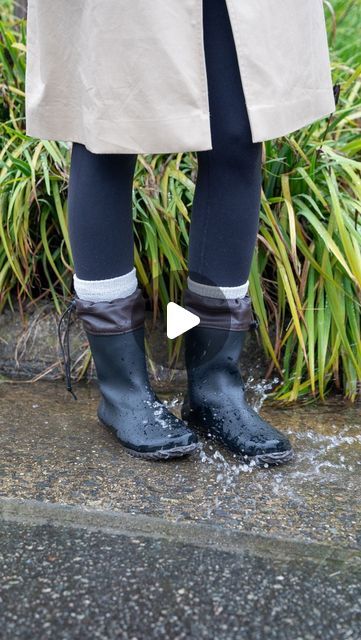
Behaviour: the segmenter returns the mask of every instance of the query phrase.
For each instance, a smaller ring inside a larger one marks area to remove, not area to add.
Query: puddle
[[[212,498],[205,501],[208,518],[219,514],[230,518],[235,510],[239,509],[247,491],[246,507],[253,503],[253,509],[257,510],[257,503],[265,492],[268,504],[272,507],[272,499],[276,499],[276,508],[270,515],[271,519],[276,516],[280,502],[292,509],[297,509],[298,514],[309,512],[320,501],[323,509],[332,508],[337,513],[347,500],[352,508],[341,516],[345,523],[356,524],[359,538],[361,521],[359,491],[361,459],[361,425],[360,406],[333,399],[324,404],[299,404],[284,407],[265,403],[268,391],[273,388],[275,381],[253,385],[253,380],[249,380],[246,386],[250,403],[257,412],[289,436],[295,451],[295,459],[287,465],[261,469],[253,463],[240,463],[237,456],[225,450],[217,444],[206,442],[202,444],[198,457],[198,470],[212,487]],[[182,397],[164,398],[166,405],[179,415]],[[351,511],[355,508],[355,520]],[[337,532],[337,525],[332,531]]]
[[[98,394],[95,384],[77,385],[78,401],[74,401],[61,383],[41,382],[30,384],[1,384],[0,443],[2,450],[1,495],[119,510],[179,520],[196,520],[257,533],[345,544],[353,546],[361,545],[360,508],[361,424],[360,405],[352,405],[334,398],[323,404],[301,404],[283,407],[265,402],[269,385],[253,385],[251,380],[248,384],[252,404],[263,417],[290,437],[295,450],[295,460],[284,466],[260,469],[252,464],[244,464],[234,455],[214,443],[202,441],[201,450],[194,456],[165,463],[156,463],[132,458],[125,453],[111,433],[99,424],[96,417]],[[180,415],[182,395],[158,393],[174,414]]]
[[[361,415],[357,416],[359,409],[358,405],[349,405],[342,403],[336,412],[338,416],[337,423],[330,422],[330,414],[337,409],[336,401],[323,405],[294,405],[290,408],[278,407],[274,405],[263,413],[263,417],[272,423],[272,417],[277,418],[274,422],[292,441],[296,455],[295,460],[286,466],[272,468],[272,480],[278,483],[282,481],[285,471],[308,484],[313,477],[319,482],[329,482],[338,478],[340,472],[356,472],[361,465],[361,459],[354,455],[357,451],[361,454]],[[241,474],[263,473],[253,462],[248,464],[238,463],[236,455],[225,452],[216,444],[202,444],[199,459],[201,463],[217,471],[217,481],[224,492]],[[259,383],[252,387],[253,379],[246,384],[250,404],[258,414],[262,408],[270,390],[274,387],[275,380],[269,383]],[[183,397],[179,395],[174,397],[163,396],[163,400],[167,407],[179,415]],[[360,416],[359,422],[347,424],[348,416],[351,420]],[[296,428],[289,427],[290,421],[296,423]],[[307,418],[311,427],[307,429],[306,422]]]

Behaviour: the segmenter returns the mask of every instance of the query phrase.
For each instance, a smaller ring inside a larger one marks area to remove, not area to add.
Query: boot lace
[[[74,399],[77,400],[77,397],[72,388],[71,375],[71,366],[70,343],[69,335],[72,313],[75,311],[76,301],[75,295],[74,297],[60,318],[58,325],[58,337],[63,359],[67,390],[71,393]],[[63,336],[61,331],[62,325],[66,321],[66,326]]]

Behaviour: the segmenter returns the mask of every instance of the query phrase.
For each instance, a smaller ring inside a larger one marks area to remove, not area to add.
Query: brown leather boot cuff
[[[76,296],[75,301],[75,307],[78,317],[82,320],[85,331],[91,334],[102,335],[111,335],[125,333],[135,330],[144,325],[144,321],[145,301],[141,291],[138,287],[134,293],[125,298],[121,298],[108,302],[97,302],[87,301],[80,299]]]
[[[253,314],[250,297],[247,294],[244,298],[230,299],[218,299],[199,295],[187,289],[184,291],[184,305],[186,309],[200,317],[200,324],[197,326],[235,331],[246,331],[257,327],[258,323]]]

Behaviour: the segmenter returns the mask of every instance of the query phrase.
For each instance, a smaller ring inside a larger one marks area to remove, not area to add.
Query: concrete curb
[[[215,525],[182,521],[171,521],[155,517],[117,511],[93,509],[58,503],[49,503],[37,501],[0,497],[0,515],[5,522],[17,522],[30,526],[49,525],[98,531],[109,534],[149,537],[156,539],[168,539],[204,548],[210,548],[240,554],[247,552],[257,556],[283,560],[287,559],[304,558],[317,564],[327,562],[332,564],[336,568],[347,563],[361,563],[361,550],[344,547],[339,547],[312,542],[306,543],[288,538],[275,538],[263,535],[231,530]]]

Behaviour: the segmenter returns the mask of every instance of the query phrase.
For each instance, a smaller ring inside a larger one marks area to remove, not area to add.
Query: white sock
[[[245,297],[248,291],[249,282],[247,279],[246,283],[234,287],[214,286],[202,284],[192,280],[188,277],[187,281],[189,290],[199,295],[204,296],[221,299],[234,299],[239,298],[241,299]]]
[[[76,274],[73,275],[74,288],[78,297],[83,300],[98,302],[108,302],[120,298],[124,298],[134,293],[138,285],[135,267],[132,271],[120,276],[109,279],[99,280],[85,280],[78,278]]]

